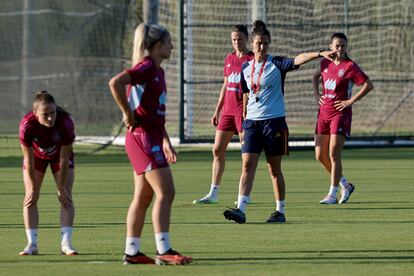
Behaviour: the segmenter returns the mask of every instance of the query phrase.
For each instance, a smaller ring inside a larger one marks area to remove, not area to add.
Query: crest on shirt
[[[338,73],[338,77],[343,77],[345,72],[344,69],[340,69]]]
[[[159,79],[157,75],[154,80],[154,81],[159,82]]]
[[[327,73],[328,73],[328,68],[327,68],[322,72]]]
[[[58,132],[54,132],[56,133],[53,133],[52,137],[52,141],[56,143],[60,142],[61,138],[61,136]]]

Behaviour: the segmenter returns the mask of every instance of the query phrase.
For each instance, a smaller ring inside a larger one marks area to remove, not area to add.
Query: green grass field
[[[74,198],[77,210],[75,222],[74,244],[82,255],[73,257],[59,256],[59,211],[50,171],[45,179],[39,204],[40,211],[39,244],[40,255],[23,257],[18,256],[26,241],[22,218],[21,204],[24,192],[21,176],[21,160],[17,139],[3,139],[0,143],[0,207],[0,275],[213,275],[411,275],[414,269],[414,148],[372,149],[346,149],[343,155],[344,174],[356,185],[356,191],[346,205],[322,206],[317,203],[327,191],[329,183],[328,176],[314,159],[312,151],[292,151],[290,156],[285,158],[283,164],[287,187],[286,215],[288,223],[280,225],[269,225],[264,223],[274,208],[273,194],[268,174],[263,159],[259,165],[252,195],[253,203],[247,207],[247,224],[240,225],[225,220],[221,214],[227,206],[232,206],[237,196],[237,185],[240,172],[240,154],[236,151],[229,152],[226,170],[220,193],[220,204],[209,206],[194,206],[191,201],[207,193],[210,183],[211,154],[208,149],[179,149],[179,162],[172,166],[177,193],[173,208],[171,239],[174,248],[194,257],[195,261],[192,265],[179,267],[123,266],[121,262],[125,240],[125,219],[133,188],[131,168],[122,149],[113,148],[91,155],[92,147],[76,146],[76,180],[74,190]],[[151,256],[156,252],[149,212],[142,239],[142,251]]]

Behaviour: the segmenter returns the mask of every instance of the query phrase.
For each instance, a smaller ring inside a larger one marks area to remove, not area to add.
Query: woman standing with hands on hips
[[[120,73],[111,79],[109,83],[112,95],[123,114],[123,120],[127,128],[125,149],[134,170],[134,178],[135,192],[127,214],[127,232],[124,264],[174,264],[178,265],[191,263],[193,258],[181,254],[171,248],[169,232],[171,211],[171,207],[175,194],[173,179],[169,164],[176,162],[177,158],[176,152],[171,144],[165,125],[166,95],[166,86],[164,72],[161,66],[162,61],[170,57],[172,46],[170,33],[164,27],[157,25],[147,25],[142,23],[135,30],[133,54],[132,61],[134,66],[130,69]],[[155,200],[152,211],[152,219],[157,251],[155,260],[143,254],[140,247],[140,241],[146,213],[155,193]],[[124,91],[128,84],[128,92]]]
[[[226,56],[224,63],[224,81],[215,111],[211,119],[213,126],[216,127],[215,140],[213,148],[212,180],[209,193],[202,198],[193,201],[194,204],[213,204],[218,202],[218,193],[225,167],[225,156],[227,147],[236,132],[239,136],[240,141],[242,141],[243,103],[243,94],[241,90],[240,79],[240,73],[242,64],[247,61],[253,59],[253,53],[247,49],[248,35],[247,27],[244,25],[235,25],[232,30],[231,38],[234,51]]]
[[[373,89],[373,85],[365,73],[361,70],[357,64],[348,57],[346,52],[348,43],[347,37],[342,33],[334,33],[331,38],[330,49],[336,51],[336,53],[333,60],[327,59],[322,59],[319,68],[315,73],[313,79],[313,87],[314,95],[319,106],[318,117],[315,132],[315,152],[316,158],[329,173],[331,182],[329,192],[319,203],[324,204],[338,204],[337,192],[340,185],[342,189],[339,204],[346,203],[355,189],[354,185],[348,182],[342,173],[342,165],[341,156],[346,137],[350,137],[352,114],[352,105],[357,101],[364,97],[367,93]],[[362,87],[356,95],[352,96],[352,88],[354,83]],[[322,80],[322,96],[319,92],[319,84],[321,78]]]
[[[303,53],[293,58],[269,55],[267,51],[271,40],[270,32],[268,31],[264,22],[257,20],[253,23],[253,28],[250,38],[254,55],[254,59],[243,64],[242,68],[241,79],[244,94],[244,101],[247,106],[247,113],[243,125],[242,160],[242,171],[240,179],[238,201],[237,208],[225,210],[223,214],[226,219],[245,224],[246,219],[245,212],[247,201],[252,189],[255,174],[261,151],[265,152],[267,164],[273,187],[276,204],[276,209],[267,220],[268,223],[285,222],[285,182],[281,166],[282,156],[288,154],[288,128],[285,118],[284,83],[287,72],[297,69],[301,65],[322,56],[329,60],[337,51],[328,51]]]

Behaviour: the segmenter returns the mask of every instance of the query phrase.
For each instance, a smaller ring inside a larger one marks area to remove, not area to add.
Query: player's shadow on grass
[[[275,255],[272,257],[267,256],[263,257],[244,257],[248,254],[253,253],[249,251],[243,252],[237,252],[243,255],[239,257],[234,256],[234,252],[230,252],[228,253],[235,257],[201,258],[196,258],[196,260],[201,262],[205,261],[208,262],[212,261],[225,262],[247,262],[250,264],[263,264],[263,262],[291,261],[307,263],[308,262],[318,262],[323,263],[327,261],[330,263],[342,263],[345,261],[355,263],[370,263],[374,262],[379,263],[383,263],[388,261],[402,263],[412,263],[414,260],[414,255],[406,256],[414,253],[414,250],[408,249],[384,249],[374,250],[368,249],[370,250],[317,250],[313,251],[311,250],[289,251],[261,252],[255,251],[255,254],[261,253],[268,255]],[[311,254],[311,256],[291,257],[288,254]],[[360,256],[359,254],[382,254],[379,256]],[[207,252],[188,252],[194,255]],[[213,253],[222,254],[225,252],[208,252],[209,254]],[[388,255],[393,253],[397,253],[401,255]],[[350,253],[352,256],[345,255]],[[356,253],[359,256],[354,256]],[[388,254],[385,257],[384,254]]]
[[[337,209],[340,210],[373,210],[412,210],[414,209],[414,205],[413,207],[368,207],[364,208],[360,207],[354,208],[355,207],[350,207],[346,209]]]

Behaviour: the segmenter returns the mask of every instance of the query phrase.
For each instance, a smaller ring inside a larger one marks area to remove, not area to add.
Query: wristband
[[[318,58],[321,57],[322,57],[321,52],[323,52],[323,50],[319,50],[318,53]]]

